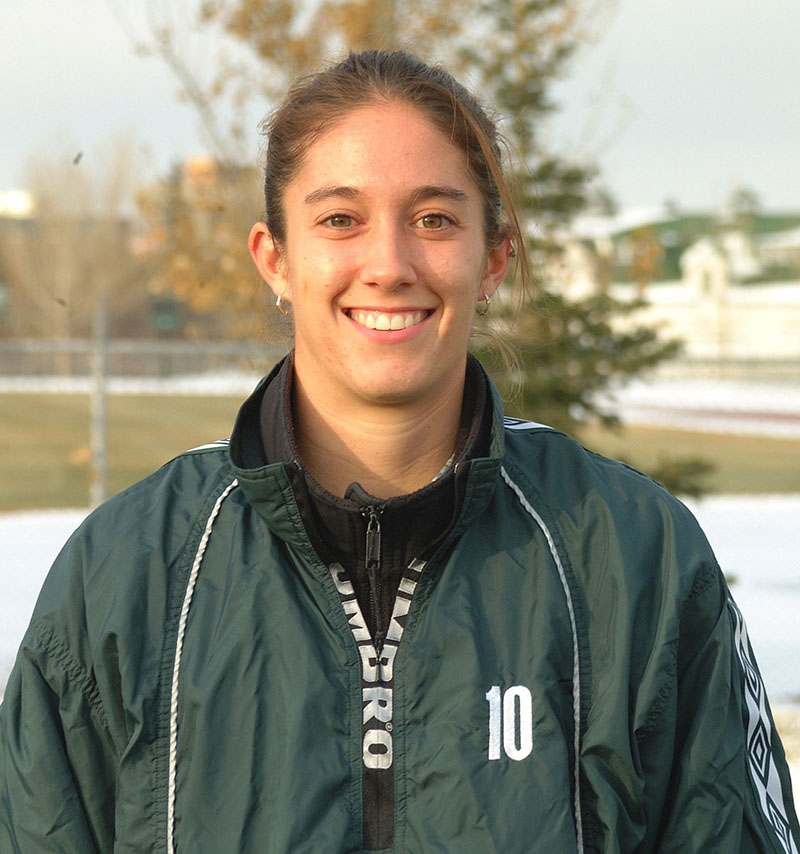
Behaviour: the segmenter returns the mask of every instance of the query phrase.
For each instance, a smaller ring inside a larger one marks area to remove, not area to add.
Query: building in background
[[[665,334],[684,341],[683,358],[668,369],[711,369],[715,372],[797,374],[800,363],[800,213],[769,214],[752,211],[747,215],[678,214],[664,208],[613,216],[579,219],[565,239],[565,252],[549,272],[552,283],[577,298],[593,290],[603,290],[622,300],[643,299],[645,304],[637,320],[660,327]]]

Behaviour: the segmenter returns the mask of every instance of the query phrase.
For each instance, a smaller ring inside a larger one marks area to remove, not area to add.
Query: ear
[[[488,252],[487,265],[482,282],[481,293],[487,296],[491,297],[504,279],[507,273],[513,252],[513,245],[510,236],[506,235]]]
[[[285,263],[283,255],[275,242],[267,225],[262,222],[257,222],[251,229],[248,240],[248,245],[251,256],[261,276],[270,287],[275,295],[289,297]]]

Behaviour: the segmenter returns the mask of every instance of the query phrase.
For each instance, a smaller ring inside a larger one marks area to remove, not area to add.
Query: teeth
[[[425,316],[425,312],[420,311],[407,313],[395,312],[390,314],[376,311],[371,312],[351,311],[349,316],[358,323],[368,328],[383,331],[398,331],[421,323]]]

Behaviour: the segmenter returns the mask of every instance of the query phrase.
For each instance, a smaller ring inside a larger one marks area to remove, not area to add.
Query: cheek
[[[288,270],[289,293],[293,303],[293,311],[296,330],[301,327],[317,336],[322,335],[327,328],[329,319],[338,313],[337,297],[345,288],[341,285],[342,277],[334,275],[323,258],[311,258],[303,259],[295,258],[295,262]]]
[[[475,302],[481,290],[486,269],[487,269],[486,260],[482,254],[476,253],[466,260],[462,257],[453,264],[446,276],[452,296],[460,302]]]
[[[324,245],[310,247],[306,246],[299,248],[293,258],[293,262],[290,266],[291,280],[318,293],[334,290],[339,286],[346,272],[352,267],[346,253]]]

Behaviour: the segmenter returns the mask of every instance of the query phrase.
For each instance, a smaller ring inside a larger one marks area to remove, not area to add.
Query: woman
[[[658,486],[631,469],[589,454],[563,435],[539,425],[504,420],[493,387],[467,349],[474,314],[484,312],[505,275],[518,233],[499,171],[495,128],[475,100],[447,75],[405,54],[366,52],[296,84],[270,121],[266,181],[267,218],[250,232],[250,251],[282,310],[293,313],[295,348],[243,405],[230,440],[193,450],[100,508],[69,541],[44,587],[2,707],[2,851],[395,852],[744,851],[797,852],[798,834],[787,769],[743,627],[712,554],[689,513]]]

